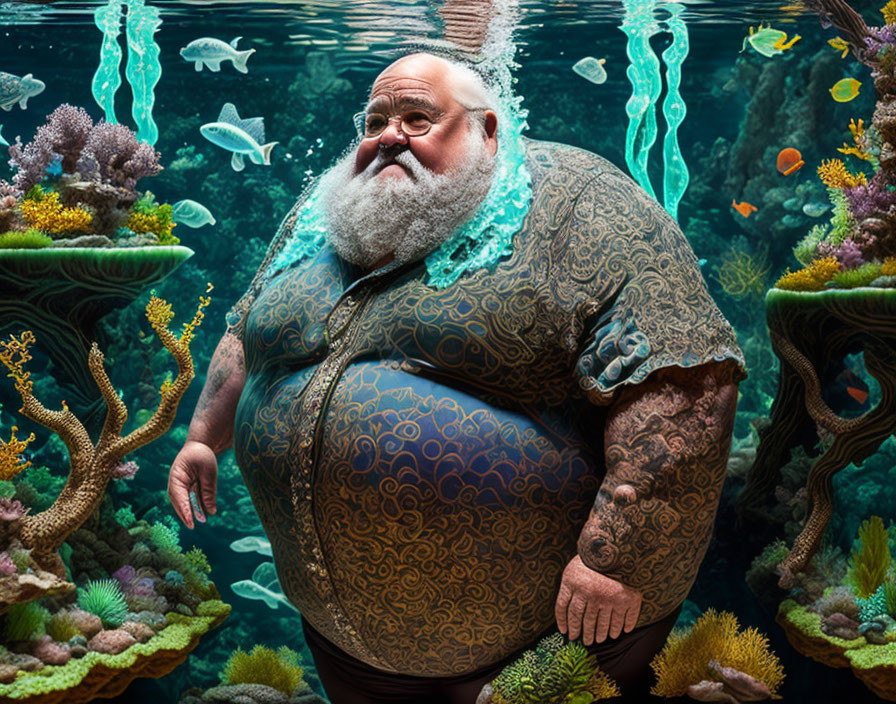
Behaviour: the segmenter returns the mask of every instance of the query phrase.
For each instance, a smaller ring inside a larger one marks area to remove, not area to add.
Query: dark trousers
[[[522,649],[498,663],[469,674],[452,677],[423,677],[391,673],[374,668],[343,652],[316,631],[306,620],[302,619],[305,638],[313,657],[317,672],[331,704],[475,704],[479,691],[524,651],[535,647],[540,639],[556,631],[555,625]],[[626,700],[634,702],[644,701],[653,683],[653,675],[649,665],[654,656],[661,650],[681,608],[660,621],[634,630],[617,638],[587,647],[589,653],[595,654],[600,668],[617,682]]]

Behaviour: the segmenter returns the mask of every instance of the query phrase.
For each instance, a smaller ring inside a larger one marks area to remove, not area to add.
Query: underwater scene
[[[0,702],[65,703],[116,701],[136,704],[426,702],[437,704],[585,704],[598,701],[896,702],[896,1],[424,0],[13,0],[0,3],[0,554]]]

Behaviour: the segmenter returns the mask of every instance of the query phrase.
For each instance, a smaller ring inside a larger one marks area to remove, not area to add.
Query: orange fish
[[[846,392],[854,399],[860,404],[864,404],[869,395],[870,394],[866,391],[849,386],[846,387]]]
[[[779,172],[786,176],[795,172],[801,168],[805,163],[802,159],[801,154],[796,148],[785,148],[780,151],[777,157],[777,168]]]
[[[740,203],[736,203],[733,199],[732,201],[732,207],[744,217],[748,217],[753,212],[759,210],[754,206],[745,201]]]

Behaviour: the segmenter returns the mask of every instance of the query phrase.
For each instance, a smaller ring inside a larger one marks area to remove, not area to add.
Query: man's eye
[[[423,113],[410,113],[403,119],[406,123],[412,126],[422,126],[431,123],[432,121],[429,116]]]
[[[385,118],[380,115],[370,115],[366,118],[365,125],[367,130],[369,131],[382,130],[386,124]]]

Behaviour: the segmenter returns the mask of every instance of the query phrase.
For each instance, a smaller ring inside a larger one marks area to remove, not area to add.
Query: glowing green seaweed
[[[100,62],[92,81],[92,93],[96,102],[105,112],[105,121],[111,123],[117,123],[114,108],[114,97],[121,84],[120,67],[122,52],[118,42],[121,26],[123,7],[123,0],[109,0],[106,4],[99,6],[94,14],[95,24],[104,34],[100,55]]]
[[[669,3],[663,6],[670,15],[665,24],[672,35],[672,43],[661,56],[667,67],[666,76],[667,92],[663,105],[663,112],[667,125],[663,148],[664,174],[663,186],[664,206],[671,216],[677,220],[678,205],[689,183],[689,173],[678,143],[677,132],[687,112],[685,103],[680,93],[681,67],[689,51],[689,40],[686,26],[680,15],[685,7],[678,3]]]
[[[630,173],[648,194],[655,198],[655,193],[648,176],[647,165],[650,150],[656,140],[657,128],[656,115],[652,108],[660,96],[661,90],[660,63],[650,43],[651,37],[660,32],[659,24],[653,19],[657,0],[622,0],[625,13],[621,29],[628,36],[627,51],[629,62],[626,74],[634,89],[625,107],[629,121],[625,145],[625,157]]]
[[[155,99],[154,88],[161,76],[162,71],[159,59],[160,49],[153,36],[162,23],[158,8],[147,6],[143,0],[128,0],[128,8],[126,30],[128,57],[126,68],[126,76],[131,86],[133,94],[132,115],[137,127],[137,138],[151,145],[155,144],[158,138],[158,128],[152,117],[152,111]]]

